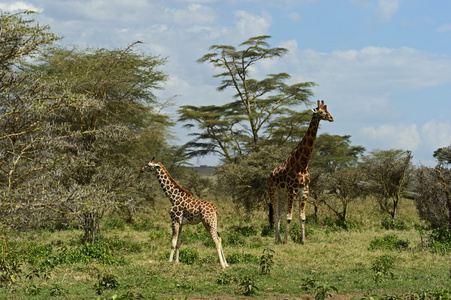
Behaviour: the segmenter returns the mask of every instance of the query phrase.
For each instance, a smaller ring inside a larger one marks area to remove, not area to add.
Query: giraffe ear
[[[317,109],[316,108],[312,108],[313,113],[317,113]]]

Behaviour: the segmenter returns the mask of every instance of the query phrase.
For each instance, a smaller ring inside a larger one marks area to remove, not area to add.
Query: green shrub
[[[220,285],[227,285],[234,281],[236,281],[236,278],[231,275],[227,273],[221,273],[216,280],[216,283]]]
[[[100,263],[108,265],[123,265],[126,263],[124,257],[115,257],[107,246],[99,243],[93,244],[87,243],[83,245],[74,249],[64,248],[62,250],[56,257],[54,261],[54,265],[67,263],[68,264],[81,263],[87,264],[94,260]]]
[[[191,265],[195,263],[198,260],[199,256],[198,251],[195,249],[182,249],[184,250],[180,250],[179,257],[179,261],[186,264]]]
[[[143,219],[138,220],[140,221],[135,222],[132,224],[132,228],[136,231],[149,231],[154,228],[154,224],[152,220],[150,218],[147,218]]]
[[[99,275],[98,278],[98,282],[94,284],[94,288],[97,294],[100,295],[102,294],[104,290],[109,289],[116,289],[119,287],[119,283],[116,276],[111,274],[108,274],[104,275]]]
[[[238,226],[240,227],[235,227],[231,229],[239,233],[243,236],[247,237],[256,235],[257,233],[257,231],[252,227],[254,226]]]
[[[409,242],[408,240],[403,240],[399,239],[396,235],[392,234],[388,234],[380,238],[374,238],[370,243],[369,250],[373,251],[376,250],[404,250],[408,248]]]
[[[248,296],[250,296],[255,295],[258,290],[259,290],[254,279],[250,276],[246,276],[240,283],[241,288],[242,286],[243,291],[243,295]]]
[[[322,220],[323,225],[328,226],[328,230],[335,232],[343,230],[348,230],[346,231],[353,230],[359,230],[362,228],[361,227],[356,221],[348,220],[334,219],[329,217],[327,217]]]
[[[181,249],[183,250],[179,250],[179,262],[191,265],[199,261],[199,255],[197,250],[195,249]],[[160,261],[166,261],[168,260],[170,256],[170,252],[166,252],[166,253],[161,255],[159,258]],[[174,258],[175,260],[175,255]],[[203,262],[205,261],[200,261]]]
[[[371,269],[372,269],[374,273],[373,278],[375,282],[378,282],[385,278],[389,276],[392,280],[394,277],[394,275],[392,271],[391,271],[394,267],[394,262],[395,264],[396,257],[389,255],[385,254],[375,259],[372,263],[372,265]]]
[[[316,292],[315,299],[316,300],[323,300],[327,298],[333,296],[329,293],[333,291],[338,292],[338,289],[335,287],[326,282],[327,283],[320,283],[317,279],[308,277],[310,278],[304,278],[303,281],[302,285],[302,289],[306,291],[312,291]]]
[[[124,230],[125,228],[126,223],[124,220],[115,218],[110,219],[106,220],[103,226],[103,229],[106,230]]]
[[[436,228],[438,229],[433,229],[429,237],[428,245],[435,251],[440,252],[447,252],[451,251],[451,230],[447,228]]]
[[[300,227],[296,222],[289,230],[289,234],[294,243],[301,243],[302,241],[302,232]]]
[[[390,230],[408,230],[409,228],[403,220],[395,220],[391,218],[387,218],[381,221],[381,226],[383,229]]]
[[[245,240],[243,236],[238,232],[234,231],[232,231],[225,237],[224,241],[226,246],[231,245],[231,246],[238,245],[243,245],[245,244]]]
[[[260,262],[261,272],[264,274],[270,274],[273,263],[274,265],[273,256],[274,250],[265,248],[261,257],[260,258]]]
[[[228,262],[229,264],[246,263],[253,263],[257,264],[260,262],[260,258],[252,254],[246,254],[232,253],[226,256],[227,263]]]

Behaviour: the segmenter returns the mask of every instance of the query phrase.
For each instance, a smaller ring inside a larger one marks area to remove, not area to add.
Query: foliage
[[[228,253],[230,254],[226,255],[226,259],[229,264],[248,263],[259,264],[260,262],[260,258],[252,254],[248,253]]]
[[[237,205],[242,206],[248,211],[267,206],[269,202],[267,198],[267,187],[266,183],[269,175],[275,166],[275,162],[282,161],[290,150],[285,147],[268,146],[258,152],[240,158],[236,158],[233,162],[226,163],[218,167],[218,180],[222,183],[220,187],[224,192],[231,195],[233,200]]]
[[[274,250],[266,248],[265,248],[261,257],[260,258],[260,262],[261,272],[264,274],[270,274],[271,270],[272,267],[274,263],[273,258],[274,254]]]
[[[310,277],[302,279],[302,288],[307,291],[312,291],[316,292],[315,299],[316,300],[323,300],[329,297],[332,297],[331,292],[333,291],[338,292],[338,289],[328,283],[322,283],[317,280],[317,279]]]
[[[373,275],[373,279],[375,282],[379,282],[383,280],[384,278],[389,277],[392,279],[394,278],[394,275],[392,271],[392,268],[393,270],[396,259],[396,257],[386,254],[385,254],[373,260],[371,269],[374,273]]]
[[[300,227],[296,222],[289,230],[289,235],[293,242],[300,244],[302,243],[302,232]]]
[[[100,295],[105,291],[103,290],[112,289],[117,289],[120,285],[118,281],[117,276],[110,274],[105,274],[103,275],[98,275],[98,281],[95,283],[94,288],[97,294]]]
[[[255,280],[252,276],[246,276],[240,283],[240,285],[242,288],[243,295],[248,296],[252,296],[256,294],[259,289],[256,285],[256,281]]]
[[[210,53],[204,55],[198,62],[210,64],[221,72],[213,76],[223,78],[217,90],[221,91],[230,88],[234,90],[236,100],[221,106],[214,105],[197,107],[193,106],[182,106],[178,113],[180,114],[179,121],[187,122],[186,127],[199,127],[200,133],[192,133],[196,138],[187,144],[191,156],[204,155],[210,153],[217,153],[227,162],[232,162],[235,157],[240,157],[260,151],[263,146],[271,142],[280,146],[292,137],[298,133],[300,125],[305,124],[309,118],[303,113],[296,112],[292,109],[308,102],[308,98],[312,95],[311,89],[315,84],[311,82],[299,83],[289,85],[285,83],[290,77],[287,73],[270,74],[261,80],[251,78],[251,71],[266,60],[279,57],[289,51],[284,48],[270,48],[268,42],[269,36],[258,36],[249,39],[238,46],[244,48],[240,50],[230,45],[214,45],[210,47]]]
[[[351,220],[346,220],[344,221],[340,219],[335,219],[326,217],[322,220],[322,224],[328,227],[327,228],[327,229],[333,232],[334,231],[338,231],[345,230],[349,231],[350,230],[360,230],[361,226],[355,221]]]
[[[350,204],[366,194],[364,190],[358,188],[358,184],[364,179],[364,173],[359,169],[345,169],[343,170],[338,170],[332,173],[322,175],[321,180],[325,183],[323,183],[327,189],[336,193],[336,197],[339,201],[339,205],[335,205],[333,199],[335,197],[323,197],[322,201],[338,218],[343,224],[346,220],[348,209]]]
[[[358,167],[358,159],[362,156],[366,149],[362,146],[351,146],[351,136],[347,135],[342,136],[338,135],[331,135],[327,133],[323,133],[317,137],[313,151],[311,161],[309,164],[310,168],[315,169],[320,169],[324,172],[328,173],[332,173],[338,170],[352,169]]]
[[[416,203],[418,212],[421,218],[429,223],[433,228],[450,227],[451,229],[451,194],[449,190],[448,184],[450,181],[450,172],[446,169],[433,169],[421,167],[416,172],[416,180],[414,188],[414,199]]]
[[[216,281],[217,284],[222,285],[227,285],[238,280],[235,277],[228,273],[226,273],[222,272],[218,277]]]
[[[435,251],[444,253],[448,253],[451,252],[451,229],[447,228],[437,228],[433,229],[429,236],[428,243],[429,247],[430,247]]]
[[[407,249],[409,245],[409,241],[400,239],[396,235],[392,234],[387,234],[380,238],[374,238],[370,243],[369,250],[403,250]]]
[[[401,220],[394,220],[390,218],[386,218],[381,221],[381,226],[383,229],[390,230],[408,230],[409,228],[405,221]]]
[[[54,284],[50,289],[50,296],[54,297],[55,296],[62,296],[68,293],[68,291],[67,289],[63,287],[58,284]]]
[[[73,48],[47,47],[58,38],[50,32],[48,26],[42,27],[25,18],[30,12],[11,14],[1,12],[0,20],[1,25],[0,38],[2,50],[0,57],[0,75],[2,82],[0,89],[0,125],[2,129],[0,136],[0,174],[1,200],[0,211],[4,217],[3,222],[20,229],[38,228],[43,224],[66,224],[76,217],[85,230],[84,240],[93,242],[104,214],[113,209],[127,210],[130,219],[131,212],[143,201],[153,197],[148,192],[149,186],[139,181],[136,172],[136,158],[150,152],[165,152],[160,149],[167,147],[164,139],[169,137],[166,127],[171,124],[168,117],[160,113],[161,106],[153,93],[168,77],[158,69],[166,60],[136,52],[136,43],[122,49],[113,50],[88,48],[84,49]],[[147,142],[146,151],[136,151],[141,142]]]
[[[370,152],[370,155],[363,157],[363,165],[370,183],[370,190],[373,195],[376,195],[379,203],[380,209],[391,216],[391,218],[395,219],[399,206],[400,201],[405,195],[411,183],[410,177],[412,173],[412,168],[411,164],[412,156],[410,151],[396,150],[390,150],[386,151],[378,150]]]
[[[20,264],[18,260],[13,257],[10,260],[9,256],[7,261],[7,254],[8,250],[7,248],[6,239],[4,236],[0,236],[2,240],[2,258],[0,264],[0,286],[8,286],[14,284],[20,275],[21,271]]]

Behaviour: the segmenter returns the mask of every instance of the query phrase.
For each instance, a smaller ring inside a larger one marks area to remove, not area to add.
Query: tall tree
[[[13,212],[29,210],[33,205],[32,199],[37,197],[41,192],[42,183],[45,182],[44,176],[37,176],[45,170],[51,167],[59,160],[54,154],[59,150],[51,146],[52,142],[48,137],[52,134],[51,124],[49,117],[58,113],[64,96],[56,97],[52,95],[53,86],[42,86],[42,77],[33,75],[24,71],[24,61],[29,59],[56,41],[58,37],[49,31],[49,26],[41,26],[31,19],[32,12],[9,13],[0,11],[0,153],[0,208],[3,222],[10,220],[17,220],[16,224],[26,224],[33,219],[28,213],[18,214]],[[44,148],[48,149],[45,151],[39,151]]]
[[[179,120],[187,122],[186,127],[198,127],[200,132],[194,133],[195,139],[186,145],[191,149],[190,156],[196,156],[211,153],[217,153],[227,161],[231,161],[235,158],[250,153],[257,152],[264,146],[275,140],[282,144],[289,139],[290,135],[296,134],[296,128],[308,121],[307,117],[294,110],[298,106],[308,103],[308,98],[313,95],[311,89],[315,84],[311,82],[300,83],[289,85],[285,83],[290,77],[288,73],[269,74],[264,78],[260,80],[251,77],[251,71],[257,64],[267,60],[283,56],[288,50],[280,47],[270,48],[267,41],[271,36],[258,36],[249,39],[238,46],[243,49],[238,49],[230,45],[214,45],[210,47],[210,52],[198,60],[199,63],[208,63],[221,71],[213,77],[223,78],[218,88],[219,92],[231,87],[235,92],[235,100],[224,105],[197,106],[184,106],[178,111],[180,115]]]
[[[78,216],[86,231],[85,239],[94,239],[99,220],[108,208],[128,205],[132,207],[148,196],[148,188],[138,180],[136,171],[143,162],[133,159],[139,157],[137,149],[143,140],[147,141],[146,153],[161,152],[162,147],[170,148],[163,141],[168,134],[167,127],[171,124],[168,117],[160,113],[158,103],[153,91],[161,86],[167,77],[159,68],[166,60],[137,52],[133,44],[123,49],[112,50],[87,48],[83,49],[48,48],[57,37],[48,31],[48,26],[41,27],[26,19],[28,12],[17,14],[1,13],[0,18],[0,81],[0,182],[1,190],[0,209],[3,222],[17,227],[32,226],[56,216],[72,216]],[[138,136],[143,138],[136,142]]]
[[[85,229],[85,242],[89,239],[93,241],[101,219],[106,210],[114,206],[119,206],[130,200],[130,196],[123,191],[134,187],[129,179],[134,177],[131,172],[133,164],[127,154],[131,151],[130,144],[134,142],[137,136],[145,131],[156,116],[154,106],[158,104],[152,90],[160,87],[167,76],[157,68],[166,60],[136,52],[133,44],[125,48],[113,50],[88,48],[81,50],[76,49],[54,48],[44,53],[37,64],[30,66],[33,72],[44,74],[46,81],[51,84],[56,82],[60,84],[61,90],[72,95],[79,95],[86,100],[84,109],[72,109],[69,104],[68,109],[53,121],[61,127],[60,136],[67,136],[70,143],[67,150],[71,152],[70,160],[66,160],[56,179],[63,183],[59,192],[67,196],[62,206],[79,218]],[[156,121],[168,123],[167,117],[159,116]]]

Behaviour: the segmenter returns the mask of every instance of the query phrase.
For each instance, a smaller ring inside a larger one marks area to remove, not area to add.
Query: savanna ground
[[[230,266],[225,272],[221,269],[214,246],[202,225],[183,227],[180,264],[171,264],[167,260],[169,254],[171,230],[168,212],[170,205],[168,200],[162,196],[148,212],[137,215],[133,224],[127,224],[114,214],[104,217],[97,241],[94,245],[81,245],[80,238],[83,232],[77,229],[45,230],[23,233],[2,230],[1,235],[5,236],[8,249],[6,260],[15,282],[0,288],[0,299],[250,299],[323,299],[328,296],[337,299],[448,299],[451,288],[451,256],[449,252],[436,253],[427,247],[427,231],[419,230],[423,225],[418,218],[413,201],[403,199],[397,221],[402,230],[384,229],[380,222],[386,217],[378,211],[377,205],[371,198],[350,204],[348,231],[336,225],[326,207],[320,207],[319,221],[315,222],[310,210],[307,227],[307,245],[301,245],[290,239],[287,245],[274,245],[273,234],[268,233],[266,212],[262,210],[249,215],[237,208],[228,199],[208,199],[217,204],[220,211],[220,231],[223,241],[224,251]],[[399,242],[394,249],[378,248],[375,242],[389,236]],[[293,218],[293,237],[299,222]],[[262,264],[267,267],[267,273],[262,272]],[[262,255],[267,255],[265,264]],[[12,272],[16,264],[17,273]]]

